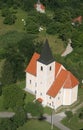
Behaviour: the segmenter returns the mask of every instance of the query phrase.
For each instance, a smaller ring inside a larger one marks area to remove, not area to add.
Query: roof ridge
[[[64,84],[65,79],[67,74],[66,73],[67,71],[63,69],[62,69],[57,77],[54,81],[50,88],[48,89],[47,94],[53,97],[55,97]],[[62,75],[63,75],[63,76],[62,77]]]

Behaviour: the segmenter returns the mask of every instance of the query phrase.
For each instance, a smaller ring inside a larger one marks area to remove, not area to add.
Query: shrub
[[[8,24],[11,25],[15,23],[16,17],[15,15],[11,14],[10,14],[6,16],[3,22],[4,24]]]
[[[69,121],[71,120],[69,119],[71,119],[73,115],[72,111],[66,111],[65,113]]]
[[[10,10],[7,8],[3,8],[1,11],[1,15],[4,17],[9,16],[7,15],[11,14]]]
[[[79,118],[82,119],[83,119],[83,109],[79,114]]]

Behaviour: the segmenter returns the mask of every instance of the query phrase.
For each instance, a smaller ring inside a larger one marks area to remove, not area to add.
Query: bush
[[[26,104],[25,108],[26,112],[31,113],[32,117],[33,116],[41,117],[43,114],[43,109],[42,105],[38,102],[33,103],[29,102],[30,103]],[[34,109],[33,110],[33,108],[34,108]]]
[[[83,110],[82,110],[79,115],[79,118],[82,119],[83,119]]]
[[[16,130],[17,129],[15,125],[13,124],[12,119],[5,118],[1,118],[0,121],[0,130]]]
[[[73,115],[72,111],[66,111],[65,113],[69,121],[71,119]]]
[[[15,23],[16,17],[16,16],[12,14],[8,14],[10,15],[6,16],[3,22],[4,24],[8,24],[11,25]]]
[[[11,14],[10,10],[7,8],[3,8],[1,11],[1,15],[4,17],[9,16],[7,15]]]
[[[27,114],[24,110],[23,108],[19,108],[14,112],[16,113],[14,117],[13,118],[13,124],[17,127],[22,126],[27,120]]]

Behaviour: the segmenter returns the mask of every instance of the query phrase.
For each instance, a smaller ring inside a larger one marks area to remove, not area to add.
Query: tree
[[[39,41],[41,42],[36,42],[35,45],[35,51],[39,53],[40,55],[41,51],[41,50],[43,46],[43,41]]]
[[[16,17],[14,14],[8,14],[5,18],[3,22],[5,24],[11,25],[15,23]]]
[[[29,62],[35,50],[35,47],[34,42],[33,42],[35,37],[32,37],[32,36],[28,34],[27,37],[25,37],[21,40],[18,42],[18,46],[19,52],[24,60],[25,65]]]
[[[18,108],[18,105],[20,107],[24,106],[24,101],[25,95],[24,91],[19,88],[19,87],[14,84],[15,85],[5,86],[7,87],[3,88],[2,92],[3,96],[3,104],[5,108],[12,108],[14,110],[16,108]]]
[[[30,103],[26,104],[25,109],[27,112],[32,114],[32,116],[34,116],[41,117],[39,116],[43,115],[43,109],[42,105],[38,102],[33,103],[29,102]],[[34,108],[34,109],[33,110],[33,108]]]
[[[4,64],[2,68],[1,77],[1,84],[4,85],[8,85],[13,83],[14,82],[13,71],[12,67],[9,61],[5,60]]]
[[[2,85],[0,81],[0,97],[2,94]]]
[[[36,23],[32,21],[28,21],[28,23],[26,20],[26,30],[28,34],[38,34],[39,30],[39,25]]]
[[[82,121],[83,119],[83,110],[81,110],[81,112],[79,113],[79,117]]]
[[[6,17],[10,14],[11,14],[10,10],[7,8],[3,8],[1,11],[1,15],[4,17]]]
[[[15,110],[15,116],[13,117],[13,121],[14,125],[18,128],[20,126],[21,126],[26,122],[27,118],[27,114],[24,110],[23,108],[19,107]]]
[[[34,3],[35,5],[36,0],[30,0],[26,1],[28,0],[24,0],[22,1],[23,5],[23,9],[27,11],[29,11],[33,9],[34,7]]]
[[[17,130],[17,128],[13,123],[11,119],[5,118],[1,118],[0,121],[0,130]]]
[[[18,80],[22,80],[24,78],[25,72],[24,74],[25,67],[29,61],[31,57],[34,52],[35,48],[35,46],[33,42],[33,41],[35,37],[31,36],[32,35],[28,35],[24,37],[23,36],[23,40],[22,38],[18,43],[14,44],[7,44],[7,46],[5,48],[5,56],[4,56],[6,59],[11,65],[13,71],[13,75],[14,81],[15,82]]]
[[[73,116],[73,115],[72,111],[66,111],[65,113],[69,121],[70,121],[70,120]]]

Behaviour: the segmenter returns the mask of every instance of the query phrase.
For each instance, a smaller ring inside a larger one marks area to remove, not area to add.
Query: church
[[[35,52],[32,57],[27,67],[26,68],[25,73],[26,71],[26,86],[25,90],[30,93],[35,95],[36,100],[40,102],[43,106],[47,106],[51,108],[56,109],[61,106],[64,105],[70,105],[77,101],[78,91],[78,86],[79,82],[77,78],[61,64],[54,60],[51,50],[50,46],[49,45],[47,38],[44,44],[42,49],[41,54],[39,54]]]
[[[41,0],[38,0],[37,4],[34,5],[35,9],[39,12],[41,13],[45,13],[45,6],[39,1]]]

